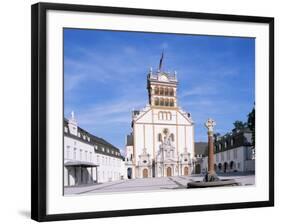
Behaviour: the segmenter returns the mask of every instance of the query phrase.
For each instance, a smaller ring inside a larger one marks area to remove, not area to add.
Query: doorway
[[[186,165],[184,168],[184,176],[188,176],[188,167]]]
[[[168,167],[167,170],[167,176],[172,176],[172,171],[171,167]]]
[[[148,178],[148,169],[144,168],[146,169],[143,169],[143,178]]]

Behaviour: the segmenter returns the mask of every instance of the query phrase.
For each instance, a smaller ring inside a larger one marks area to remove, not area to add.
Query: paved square
[[[135,191],[135,192],[155,190],[166,190],[185,189],[190,190],[186,188],[188,182],[195,181],[201,181],[204,177],[201,175],[193,175],[189,176],[176,176],[170,177],[152,178],[138,179],[124,180],[116,181],[85,186],[73,187],[64,187],[65,195],[71,195],[90,194],[99,193],[120,192],[131,192]],[[248,175],[242,174],[232,174],[230,175],[222,175],[218,177],[221,179],[230,179],[228,178],[234,179],[243,186],[250,185],[255,185],[255,174],[249,174]]]

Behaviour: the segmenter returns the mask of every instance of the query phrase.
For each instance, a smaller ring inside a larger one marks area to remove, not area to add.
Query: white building
[[[224,172],[222,173],[231,172],[251,172],[255,171],[255,150],[252,143],[252,133],[248,128],[243,130],[239,130],[235,131],[230,134],[220,137],[215,141],[215,169],[217,173]],[[204,173],[207,171],[208,163],[208,156],[197,159],[197,166],[201,166],[201,172]]]
[[[124,165],[123,158],[120,153],[119,149],[109,143],[105,140],[91,134],[79,127],[72,111],[72,117],[68,120],[64,119],[64,186],[69,186],[91,184],[99,182],[105,182],[119,180],[123,178]]]
[[[127,138],[125,162],[127,173],[126,178],[140,178],[170,176],[187,175],[193,173],[194,143],[194,123],[190,114],[182,110],[178,105],[177,92],[178,82],[176,72],[171,75],[161,70],[162,59],[161,58],[159,69],[156,73],[150,72],[147,77],[147,82],[148,98],[149,104],[142,109],[132,112],[132,133]]]

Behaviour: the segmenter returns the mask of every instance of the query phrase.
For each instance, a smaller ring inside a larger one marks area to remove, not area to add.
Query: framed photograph
[[[32,220],[45,221],[154,214],[274,206],[274,19],[267,17],[216,14],[129,8],[43,3],[32,5],[32,213]]]

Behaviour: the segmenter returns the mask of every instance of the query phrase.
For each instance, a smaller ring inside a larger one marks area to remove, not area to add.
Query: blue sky
[[[107,140],[122,150],[124,149],[125,137],[131,130],[131,110],[136,109],[142,109],[148,102],[148,96],[146,88],[146,77],[151,66],[156,71],[163,48],[165,52],[163,66],[165,71],[177,71],[179,83],[178,92],[178,98],[179,106],[186,111],[190,112],[195,123],[195,141],[207,141],[206,130],[203,123],[210,117],[217,121],[216,132],[223,134],[232,130],[234,121],[239,120],[246,121],[247,115],[253,107],[255,96],[255,40],[251,38],[164,34],[91,30],[73,29],[64,29],[64,116],[69,119],[72,109],[77,117],[79,126],[94,134]]]

